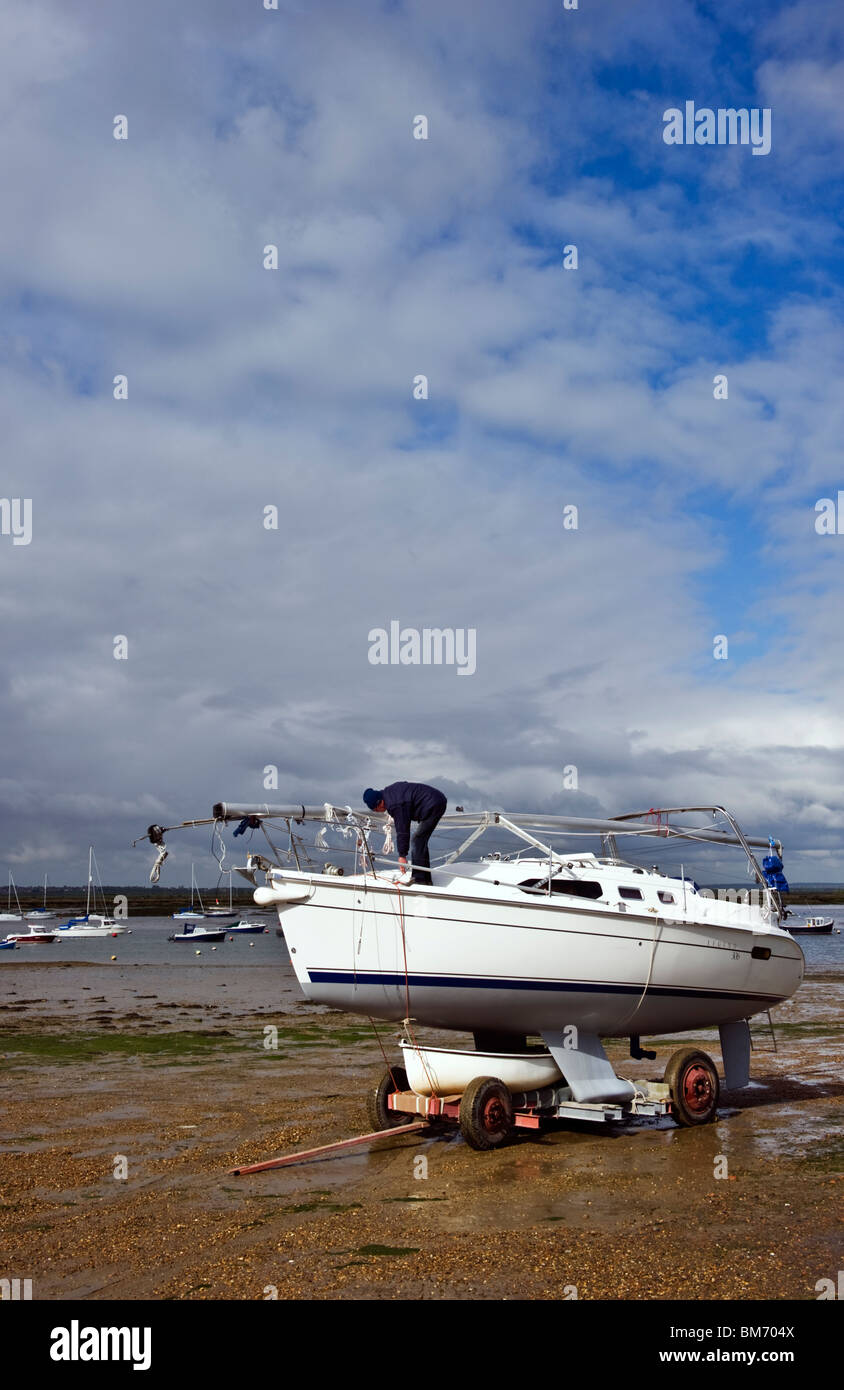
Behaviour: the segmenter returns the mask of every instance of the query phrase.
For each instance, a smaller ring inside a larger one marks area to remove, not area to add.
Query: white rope
[[[170,851],[162,844],[158,851],[158,854],[149,876],[150,883],[159,883],[161,868]]]

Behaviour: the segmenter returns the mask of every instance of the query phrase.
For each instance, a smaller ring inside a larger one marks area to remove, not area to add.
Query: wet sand
[[[756,1019],[751,1089],[723,1093],[717,1123],[686,1131],[666,1120],[613,1129],[569,1126],[523,1134],[495,1153],[477,1154],[455,1133],[396,1138],[281,1170],[233,1179],[226,1169],[366,1131],[365,1092],[385,1068],[367,1021],[309,1005],[265,970],[261,989],[246,991],[205,970],[199,999],[186,971],[153,983],[141,972],[119,992],[108,989],[109,964],[73,963],[15,963],[0,1009],[0,1052],[4,1069],[0,1259],[3,1274],[32,1279],[35,1299],[296,1299],[556,1299],[576,1288],[579,1299],[814,1299],[817,1280],[835,1277],[844,1256],[844,971],[818,972],[776,1016],[779,1052],[774,1053],[764,1023]],[[697,1040],[721,1062],[714,1034],[657,1041],[658,1061],[631,1062],[621,1042],[608,1048],[621,1074],[658,1078],[674,1048]],[[279,1028],[276,1051],[263,1047],[268,1024]],[[379,1026],[392,1060],[394,1028]],[[113,1176],[118,1155],[126,1159],[127,1179]],[[725,1155],[728,1177],[713,1175]]]

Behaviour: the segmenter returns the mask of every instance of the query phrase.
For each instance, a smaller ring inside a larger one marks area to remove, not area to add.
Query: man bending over
[[[425,784],[401,781],[389,785],[382,790],[365,789],[362,800],[371,811],[389,813],[396,825],[399,862],[402,873],[407,872],[407,857],[409,848],[413,870],[411,884],[432,886],[428,845],[431,836],[447,807],[447,799],[441,791]],[[410,843],[411,822],[417,822],[418,826]]]

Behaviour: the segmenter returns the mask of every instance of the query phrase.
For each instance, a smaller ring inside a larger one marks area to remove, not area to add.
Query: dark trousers
[[[411,840],[410,851],[414,883],[431,886],[430,861],[428,849],[428,843],[432,834],[447,808],[447,801],[444,797],[441,806],[428,814],[423,820],[419,822]]]

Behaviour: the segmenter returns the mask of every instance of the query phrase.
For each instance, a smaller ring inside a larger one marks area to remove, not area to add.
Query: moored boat
[[[190,927],[186,926],[181,933],[168,935],[168,942],[195,942],[199,941],[214,942],[225,941],[226,928]]]
[[[227,926],[225,929],[228,934],[262,934],[267,931],[267,927],[265,923],[251,921],[248,919],[242,919]]]
[[[7,934],[5,942],[15,944],[51,944],[58,939],[56,932],[49,929],[42,929],[36,925],[31,927],[27,933],[21,932]]]
[[[23,915],[18,897],[17,890],[10,870],[9,872],[8,879],[8,889],[7,910],[4,912],[0,912],[0,921],[11,922],[23,922]],[[13,891],[17,906],[17,912],[12,912],[12,907],[11,900]]]
[[[206,914],[195,878],[195,867],[192,862],[191,869],[191,897],[190,906],[173,913],[172,918],[176,920],[203,920]],[[194,905],[195,896],[199,904],[198,910]]]
[[[96,863],[92,846],[89,846],[88,876],[85,912],[78,917],[72,918],[56,929],[63,936],[93,938],[103,938],[125,933],[127,928],[106,913],[91,912],[91,901],[93,896],[93,905],[96,910],[96,890],[93,876]],[[100,883],[100,889],[105,907],[105,896]]]
[[[71,919],[65,924],[55,929],[63,936],[75,938],[91,938],[112,937],[126,933],[127,929],[124,925],[112,918],[101,914],[92,914]]]
[[[28,910],[25,915],[28,921],[44,921],[55,917],[56,913],[47,909],[47,876],[45,873],[44,882],[44,898],[42,907]]]
[[[834,926],[834,919],[815,916],[806,918],[802,923],[793,923],[785,928],[792,934],[831,934]]]
[[[205,908],[206,916],[220,920],[225,919],[236,919],[240,916],[238,910],[233,908],[232,897],[232,882],[231,871],[227,871],[229,875],[229,902],[228,907],[221,906],[217,900],[214,906]]]

